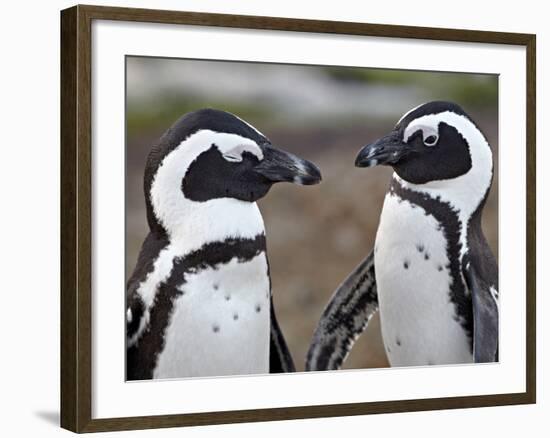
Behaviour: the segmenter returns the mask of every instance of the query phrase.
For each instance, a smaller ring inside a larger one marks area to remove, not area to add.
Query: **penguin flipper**
[[[494,362],[498,360],[499,311],[498,306],[498,293],[495,287],[491,285],[480,277],[474,265],[467,262],[464,275],[472,297],[473,313],[473,347],[474,363]]]
[[[272,296],[271,299],[271,308],[270,315],[271,319],[270,340],[270,373],[278,373],[295,372],[295,366],[291,355],[281,330],[278,324],[275,314]]]
[[[353,346],[356,339],[366,328],[370,319],[378,309],[378,300],[374,266],[374,252],[371,252],[357,267],[337,289],[325,309],[315,331],[306,359],[306,371],[323,370],[334,370],[339,369]]]

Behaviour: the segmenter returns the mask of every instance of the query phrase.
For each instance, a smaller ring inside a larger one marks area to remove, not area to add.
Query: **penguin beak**
[[[389,134],[362,148],[356,158],[355,163],[355,167],[373,167],[377,165],[395,165],[407,155],[409,154],[410,150],[407,144],[406,144],[401,141],[398,131],[394,131]]]
[[[264,157],[254,170],[273,183],[282,181],[291,182],[302,185],[312,185],[321,182],[321,174],[317,166],[288,152],[278,149],[269,144],[261,146]]]

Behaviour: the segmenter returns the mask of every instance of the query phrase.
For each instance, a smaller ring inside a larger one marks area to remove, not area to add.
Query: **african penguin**
[[[391,366],[402,366],[491,362],[498,361],[498,266],[481,230],[482,210],[491,186],[493,170],[492,152],[486,139],[473,120],[457,104],[446,102],[430,102],[413,109],[404,115],[389,134],[361,149],[356,160],[356,167],[393,166],[394,172],[384,203],[376,236],[374,251],[366,258],[337,290],[326,308],[317,328],[307,356],[306,369],[313,370],[337,369],[341,366],[356,339],[366,327],[371,316],[379,309],[383,341]]]
[[[276,319],[273,307],[263,219],[255,201],[265,196],[274,182],[286,181],[306,185],[320,183],[321,175],[316,165],[274,147],[266,137],[250,125],[232,114],[214,109],[202,109],[183,116],[165,133],[150,152],[145,169],[144,186],[149,233],[142,246],[134,272],[128,282],[126,299],[127,349],[126,363],[128,380],[228,375],[294,371],[294,365]]]

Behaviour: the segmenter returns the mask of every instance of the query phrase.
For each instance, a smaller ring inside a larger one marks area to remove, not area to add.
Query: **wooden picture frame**
[[[536,35],[526,34],[326,21],[265,17],[89,6],[76,6],[61,12],[61,426],[75,432],[86,432],[280,420],[353,415],[535,403],[536,397],[536,241],[536,170],[535,166],[536,110],[536,82],[535,73]],[[92,110],[91,75],[92,66],[91,29],[93,20],[106,20],[302,32],[481,43],[524,46],[526,50],[526,121],[527,166],[526,219],[527,223],[526,250],[526,392],[520,393],[372,402],[168,415],[93,419],[92,414],[92,288],[92,221],[91,217],[92,193],[92,163],[91,150]]]

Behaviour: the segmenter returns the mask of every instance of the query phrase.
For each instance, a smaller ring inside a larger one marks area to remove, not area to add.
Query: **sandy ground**
[[[323,183],[317,186],[303,187],[287,184],[277,184],[259,204],[266,224],[268,249],[271,268],[274,302],[279,321],[299,371],[303,370],[305,357],[313,331],[324,308],[335,288],[372,249],[384,196],[390,179],[391,168],[357,169],[352,165],[359,147],[382,135],[391,127],[391,122],[371,128],[356,126],[337,129],[328,127],[317,129],[308,128],[278,129],[266,133],[275,144],[317,163],[323,174]],[[162,132],[152,132],[145,136],[128,139],[127,162],[127,251],[126,270],[128,276],[134,266],[141,243],[147,232],[142,189],[143,166],[150,146]],[[367,368],[388,366],[381,342],[378,317],[360,338],[345,364],[345,368]],[[483,226],[491,247],[498,255],[498,177],[496,172],[492,190],[484,214]],[[497,129],[495,120],[478,120],[494,150],[497,150]]]

